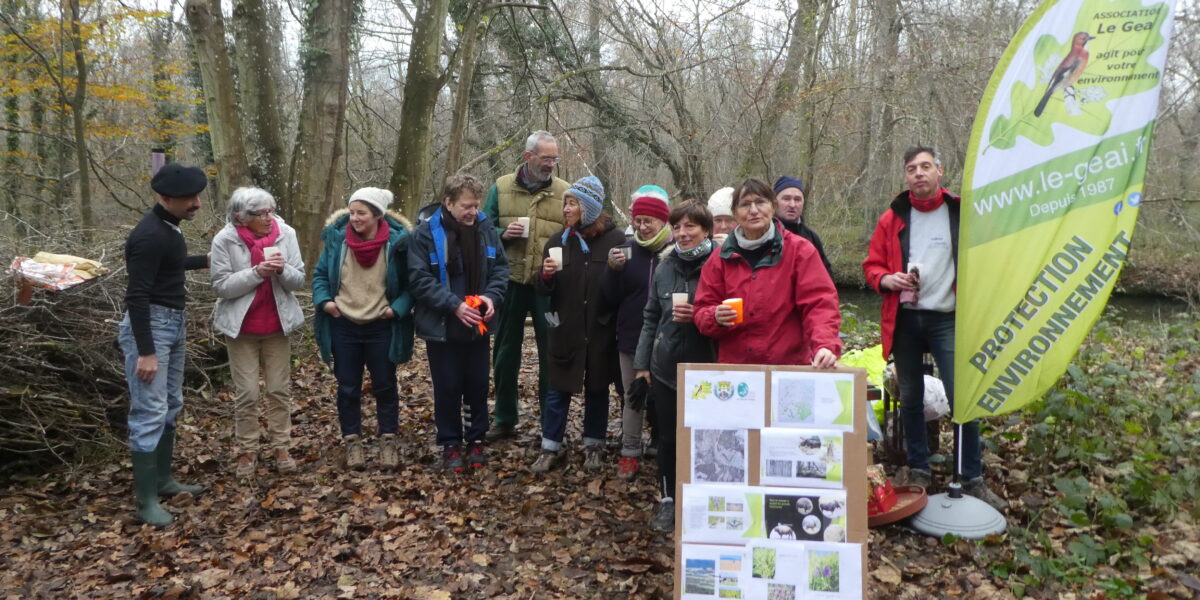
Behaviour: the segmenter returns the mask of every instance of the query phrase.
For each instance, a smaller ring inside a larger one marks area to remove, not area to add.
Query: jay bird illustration
[[[1079,32],[1074,35],[1071,49],[1055,70],[1048,84],[1044,94],[1034,111],[1034,115],[1040,117],[1053,93],[1059,90],[1063,90],[1065,96],[1075,97],[1074,85],[1087,67],[1089,54],[1085,48],[1086,42],[1096,38],[1085,32]]]

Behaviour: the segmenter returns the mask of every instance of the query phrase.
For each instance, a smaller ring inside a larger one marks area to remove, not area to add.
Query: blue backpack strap
[[[431,254],[431,264],[438,264],[439,274],[439,278],[443,286],[448,286],[448,276],[446,268],[446,245],[445,232],[442,222],[442,211],[438,210],[429,218],[429,222],[436,252]]]

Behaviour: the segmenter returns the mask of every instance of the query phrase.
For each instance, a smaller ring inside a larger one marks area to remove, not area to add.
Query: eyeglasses
[[[249,218],[256,219],[267,219],[271,218],[274,213],[274,209],[265,209],[260,211],[249,211],[246,213]]]
[[[752,197],[747,197],[740,200],[738,202],[735,206],[735,210],[749,210],[752,205],[756,207],[760,210],[766,210],[764,209],[772,203],[768,200],[760,196],[754,196]]]
[[[561,159],[557,156],[545,156],[533,155],[538,161],[549,164],[558,164]]]

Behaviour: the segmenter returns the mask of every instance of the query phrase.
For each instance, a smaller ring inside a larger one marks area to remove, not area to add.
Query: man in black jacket
[[[186,296],[185,270],[208,268],[208,259],[206,255],[189,256],[179,224],[183,219],[193,220],[201,205],[199,195],[208,184],[203,170],[171,163],[163,166],[152,178],[151,187],[158,196],[158,203],[146,213],[127,239],[125,246],[128,279],[125,297],[126,313],[119,327],[119,341],[125,356],[125,369],[130,392],[129,431],[138,519],[157,527],[168,525],[173,516],[159,505],[158,496],[200,492],[204,488],[181,484],[170,477],[175,433],[175,420],[182,405],[182,384],[186,342],[185,309]]]
[[[806,239],[814,245],[827,272],[833,277],[831,264],[827,257],[819,236],[804,223],[803,216],[805,205],[805,189],[803,181],[798,178],[785,175],[778,178],[773,186],[776,196],[776,216],[783,224],[785,229]]]

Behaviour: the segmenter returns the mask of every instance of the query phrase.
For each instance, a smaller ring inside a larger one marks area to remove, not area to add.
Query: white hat
[[[732,217],[732,204],[734,188],[730,187],[724,187],[713,193],[709,198],[707,203],[710,211],[713,217],[725,216]]]
[[[386,213],[394,197],[392,192],[386,189],[371,187],[366,187],[357,190],[349,197],[348,204],[355,201],[360,201],[373,206],[379,210],[380,214]]]

